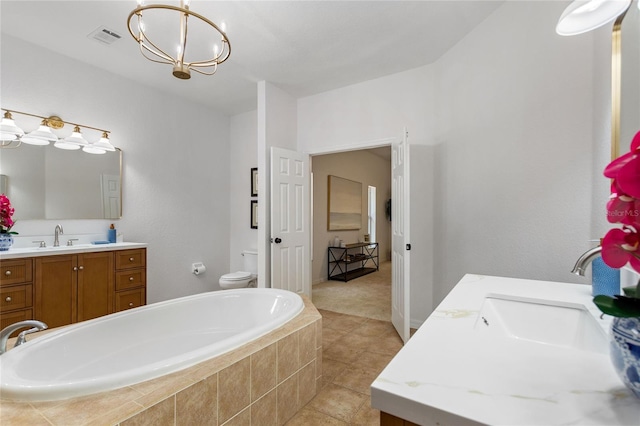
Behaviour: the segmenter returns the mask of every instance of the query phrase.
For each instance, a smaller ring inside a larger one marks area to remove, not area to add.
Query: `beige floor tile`
[[[354,330],[353,331],[354,334],[365,336],[376,337],[380,336],[395,330],[393,326],[390,322],[370,319]]]
[[[349,334],[348,332],[328,328],[324,328],[322,335],[322,346],[325,348],[329,346],[334,342],[339,339]]]
[[[352,421],[350,425],[367,426],[378,426],[380,423],[380,411],[371,407],[369,399],[360,409]]]
[[[290,421],[286,423],[286,426],[339,426],[348,425],[348,423],[342,421],[332,417],[309,408],[305,408],[298,412]]]
[[[380,373],[393,358],[393,354],[386,354],[364,351],[358,358],[358,365],[359,367]]]
[[[355,332],[345,334],[343,337],[342,337],[334,341],[327,349],[335,348],[336,346],[340,346],[357,351],[362,351],[367,349],[374,344],[380,340],[374,336],[366,336],[355,334]]]
[[[393,330],[375,338],[371,344],[367,346],[366,350],[377,353],[392,355],[394,355],[403,347],[403,343],[399,336],[395,330]]]
[[[379,374],[375,371],[362,368],[350,368],[345,370],[334,378],[332,383],[336,384],[363,394],[370,395],[370,386]]]
[[[367,320],[365,318],[344,315],[346,316],[331,318],[323,318],[324,330],[329,329],[334,329],[340,331],[347,332],[351,332],[362,325],[362,323]]]
[[[334,344],[323,350],[323,359],[331,359],[335,360],[349,364],[355,361],[365,352],[364,348],[355,348],[344,345],[338,344]]]
[[[327,384],[308,405],[308,407],[346,422],[349,422],[355,415],[368,398],[367,396],[351,390],[334,384]]]

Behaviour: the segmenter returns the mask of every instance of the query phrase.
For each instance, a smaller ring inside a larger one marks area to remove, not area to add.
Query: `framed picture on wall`
[[[362,216],[362,183],[335,176],[329,175],[328,178],[328,231],[341,230],[358,230],[361,228]]]
[[[251,208],[250,212],[251,222],[251,228],[253,229],[257,229],[258,227],[258,201],[256,200],[251,200]]]
[[[251,196],[253,197],[257,197],[258,195],[258,169],[256,168],[251,168]]]

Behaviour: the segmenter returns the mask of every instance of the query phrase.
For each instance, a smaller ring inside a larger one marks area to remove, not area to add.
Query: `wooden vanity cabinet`
[[[95,252],[73,255],[60,255],[39,257],[35,258],[35,319],[45,322],[50,328],[65,325],[106,315],[113,312],[114,279],[114,252]]]
[[[29,319],[33,319],[33,266],[32,259],[17,259],[13,260],[2,260],[0,263],[0,330],[13,323]]]
[[[49,328],[57,327],[95,318],[146,304],[146,248],[130,249],[41,256],[6,260],[0,260],[0,311],[1,329],[15,322],[30,319],[37,319],[47,324]]]

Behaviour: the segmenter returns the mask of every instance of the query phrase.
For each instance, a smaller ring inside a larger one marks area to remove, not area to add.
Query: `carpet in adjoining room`
[[[391,262],[382,262],[378,271],[346,282],[338,281],[327,281],[312,286],[312,302],[317,308],[340,313],[387,321],[391,321]]]

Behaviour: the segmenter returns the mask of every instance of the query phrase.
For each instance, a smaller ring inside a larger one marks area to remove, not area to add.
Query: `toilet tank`
[[[246,250],[242,252],[244,265],[243,268],[244,271],[249,272],[253,274],[257,274],[257,251]]]

